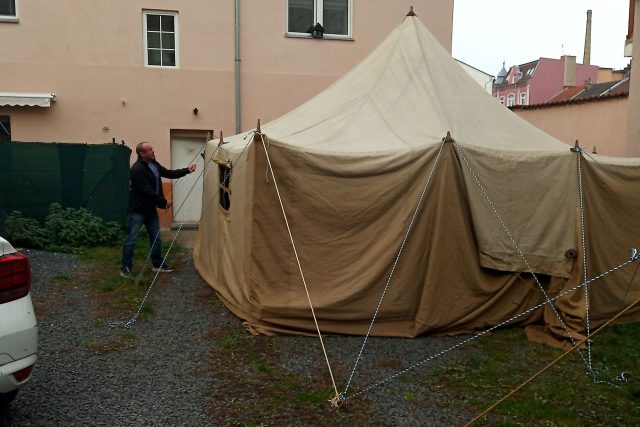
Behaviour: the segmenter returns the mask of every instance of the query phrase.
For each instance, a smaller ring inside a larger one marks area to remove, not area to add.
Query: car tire
[[[14,399],[18,393],[19,389],[14,390],[7,393],[0,393],[0,408],[7,407]]]

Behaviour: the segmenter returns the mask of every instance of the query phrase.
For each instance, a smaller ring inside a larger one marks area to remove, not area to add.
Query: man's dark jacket
[[[128,212],[146,215],[155,212],[156,208],[167,208],[167,201],[164,196],[162,185],[160,177],[174,179],[180,178],[190,173],[188,168],[173,170],[166,169],[155,160],[151,161],[155,164],[160,175],[157,180],[156,184],[156,178],[148,164],[139,158],[132,166],[130,170],[130,187]]]

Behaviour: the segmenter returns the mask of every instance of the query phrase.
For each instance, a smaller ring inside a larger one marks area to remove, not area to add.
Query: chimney
[[[584,49],[583,60],[583,64],[590,65],[591,49],[591,38],[592,16],[592,10],[587,10],[587,16],[585,36]]]
[[[563,56],[564,64],[564,78],[563,85],[566,89],[566,87],[572,87],[576,85],[576,56],[568,55]]]

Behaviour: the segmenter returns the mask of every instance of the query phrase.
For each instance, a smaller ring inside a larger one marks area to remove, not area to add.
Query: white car
[[[31,378],[32,370],[37,358],[37,324],[30,294],[31,286],[31,265],[28,257],[18,252],[4,238],[0,237],[0,408],[8,406],[18,393],[19,388]]]

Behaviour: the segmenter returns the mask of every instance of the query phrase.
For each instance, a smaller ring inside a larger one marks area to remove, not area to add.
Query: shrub
[[[45,248],[49,243],[47,233],[43,226],[35,219],[26,217],[19,211],[12,211],[6,216],[5,223],[5,232],[6,236],[14,245],[21,246],[25,246],[40,249]]]
[[[7,216],[5,229],[8,238],[13,242],[18,245],[62,252],[78,252],[84,248],[99,246],[107,246],[116,244],[121,239],[121,228],[117,223],[113,222],[104,223],[101,219],[84,208],[65,208],[57,203],[52,203],[49,207],[48,213],[43,226],[37,220],[25,217],[17,210]]]

